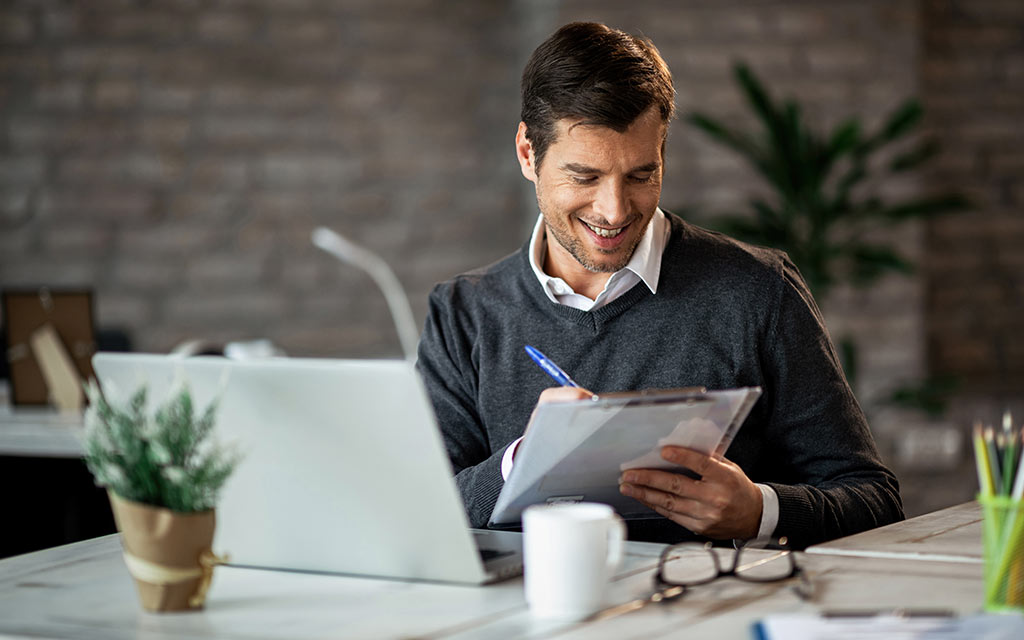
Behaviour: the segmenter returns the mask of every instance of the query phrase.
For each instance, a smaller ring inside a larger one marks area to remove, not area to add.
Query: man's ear
[[[526,136],[527,128],[525,122],[520,122],[516,136],[516,151],[522,173],[526,179],[536,183],[537,179],[535,156],[531,142]]]

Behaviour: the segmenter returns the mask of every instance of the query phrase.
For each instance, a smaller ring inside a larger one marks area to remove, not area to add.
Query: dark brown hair
[[[595,23],[574,22],[563,26],[534,51],[523,72],[521,87],[522,104],[521,119],[526,125],[526,137],[532,144],[537,168],[555,136],[555,122],[568,117],[580,119],[585,124],[604,126],[622,132],[653,105],[657,106],[663,121],[668,122],[673,117],[675,92],[670,71],[652,41]]]

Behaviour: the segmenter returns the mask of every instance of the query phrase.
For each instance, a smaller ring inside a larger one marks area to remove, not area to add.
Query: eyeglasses
[[[715,550],[710,543],[702,544],[684,543],[667,547],[660,555],[656,574],[654,579],[659,592],[665,594],[664,599],[674,599],[683,595],[687,588],[712,582],[722,577],[733,577],[747,582],[762,583],[778,582],[797,576],[801,576],[801,587],[796,590],[803,597],[810,592],[810,584],[803,575],[794,555],[787,545],[785,537],[772,540],[765,545],[758,544],[756,548],[745,544],[734,550]],[[732,552],[732,562],[723,567],[721,556]]]
[[[651,595],[603,610],[592,616],[591,620],[607,619],[637,610],[654,603],[669,603],[683,596],[690,587],[706,584],[727,576],[754,583],[780,582],[797,576],[801,580],[793,589],[801,599],[810,600],[814,595],[813,584],[797,564],[794,555],[788,547],[786,538],[782,537],[756,547],[745,544],[734,550],[732,563],[728,568],[722,569],[719,553],[710,544],[684,543],[667,547],[660,555],[654,579],[655,589]],[[763,554],[764,549],[771,550],[767,555]]]

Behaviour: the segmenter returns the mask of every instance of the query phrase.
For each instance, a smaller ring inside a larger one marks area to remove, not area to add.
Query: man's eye
[[[631,176],[634,181],[640,183],[644,183],[649,182],[653,179],[654,175],[653,173],[645,173],[641,174],[634,174]]]
[[[580,185],[585,185],[592,184],[597,180],[596,176],[591,176],[587,177],[581,176],[572,176],[573,182]]]

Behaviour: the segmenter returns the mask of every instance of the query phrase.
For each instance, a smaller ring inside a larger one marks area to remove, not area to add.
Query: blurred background
[[[885,173],[859,185],[864,195],[899,201],[955,192],[970,203],[951,213],[879,220],[867,235],[898,252],[903,264],[865,282],[842,276],[817,295],[834,338],[855,355],[854,386],[885,457],[901,477],[908,516],[971,499],[977,486],[965,436],[974,419],[997,424],[1005,408],[1024,418],[1024,19],[1021,0],[684,0],[679,2],[538,0],[209,0],[9,0],[0,7],[0,287],[91,288],[97,328],[122,330],[137,351],[165,352],[186,340],[227,341],[267,338],[291,356],[394,357],[402,355],[385,302],[367,275],[332,260],[309,243],[313,227],[328,225],[388,259],[408,292],[420,325],[431,285],[459,272],[495,261],[522,245],[537,216],[536,201],[514,158],[519,76],[530,51],[565,21],[594,20],[653,39],[675,75],[680,116],[670,131],[662,206],[708,227],[730,214],[752,215],[751,197],[773,202],[773,189],[736,153],[687,121],[696,110],[740,130],[757,131],[758,121],[734,77],[734,63],[744,60],[774,100],[794,99],[806,126],[827,136],[855,118],[866,132],[881,127],[907,98],[917,98],[924,116],[878,157],[888,160],[925,149],[910,169]]]

